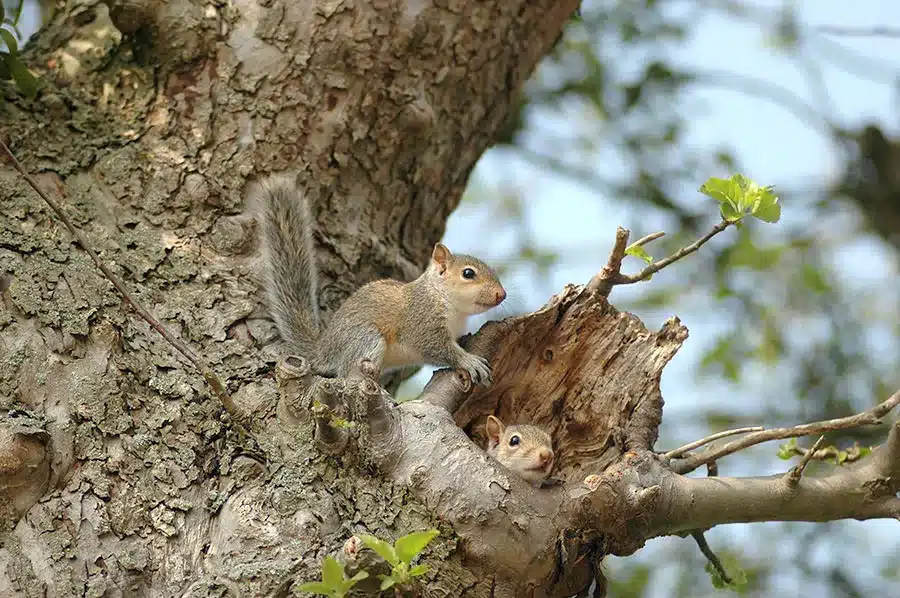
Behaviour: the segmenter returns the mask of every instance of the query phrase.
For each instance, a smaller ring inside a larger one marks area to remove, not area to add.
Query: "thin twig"
[[[621,280],[615,284],[631,284],[645,280],[665,267],[696,251],[703,245],[715,236],[723,231],[736,222],[733,221],[723,220],[717,224],[705,235],[692,244],[681,249],[669,256],[659,261],[649,265],[636,275],[630,276],[623,275]]]
[[[698,545],[702,553],[708,560],[715,569],[719,575],[726,584],[731,584],[732,580],[728,575],[721,561],[711,548],[708,543],[702,531],[692,531],[691,535]]]
[[[867,411],[846,417],[800,425],[788,428],[776,428],[753,433],[719,447],[711,449],[702,453],[689,456],[671,464],[671,470],[676,473],[683,474],[692,471],[710,461],[716,460],[744,449],[767,441],[799,437],[881,423],[881,418],[895,408],[900,402],[900,390],[878,405]]]
[[[667,452],[662,455],[664,459],[672,459],[680,457],[689,451],[723,438],[734,435],[762,431],[766,429],[762,426],[755,426],[723,431],[692,442]]]
[[[706,530],[702,529],[692,530],[691,535],[697,544],[703,554],[718,573],[722,580],[727,584],[731,584],[732,582],[719,558],[710,547],[706,539],[704,534]],[[707,464],[707,473],[708,477],[718,477],[718,466],[716,461],[712,461]]]
[[[632,247],[644,246],[645,245],[666,235],[666,233],[662,231],[657,232],[649,234],[628,246],[626,250]]]
[[[72,223],[59,204],[45,193],[30,174],[28,174],[4,141],[0,138],[0,147],[9,159],[15,169],[63,222],[80,247],[87,253],[100,270],[138,314],[158,332],[194,366],[202,375],[229,414],[237,421],[244,419],[227,392],[224,385],[208,365],[182,342],[171,334],[160,322],[145,309],[142,305],[126,288],[123,283],[106,265],[103,261],[92,249],[83,235]]]
[[[802,458],[798,465],[790,469],[786,475],[786,480],[789,486],[794,487],[800,482],[803,472],[815,453],[824,441],[825,436],[821,434],[812,447]]]
[[[877,37],[883,37],[900,38],[900,28],[883,26],[857,27],[829,25],[823,25],[816,28],[820,33],[831,35],[844,36]]]
[[[722,220],[706,234],[695,242],[679,250],[673,254],[657,262],[652,263],[633,276],[621,274],[621,265],[628,245],[629,231],[620,227],[617,230],[616,240],[606,265],[591,280],[588,285],[588,289],[607,298],[614,286],[636,283],[647,279],[665,267],[696,251],[713,237],[737,222],[733,221]],[[636,245],[649,238],[655,235],[649,235],[639,241]]]

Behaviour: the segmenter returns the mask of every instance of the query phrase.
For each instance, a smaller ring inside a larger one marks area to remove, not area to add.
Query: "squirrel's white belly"
[[[454,342],[465,333],[467,321],[469,315],[465,313],[455,313],[451,312],[447,323],[451,338]]]
[[[387,347],[383,356],[382,363],[382,369],[397,368],[415,364],[419,364],[423,363],[424,359],[420,352],[413,347],[407,345],[397,344],[392,344]]]

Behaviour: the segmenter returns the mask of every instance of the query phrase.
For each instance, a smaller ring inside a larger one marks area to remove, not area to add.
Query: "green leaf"
[[[743,218],[748,210],[754,217],[769,222],[776,222],[780,219],[781,209],[772,187],[762,187],[742,174],[736,174],[728,179],[712,177],[701,186],[699,191],[718,202],[723,219],[730,221],[737,221]]]
[[[396,580],[391,577],[384,577],[380,586],[380,590],[383,591],[390,588],[396,584]]]
[[[752,205],[751,214],[755,217],[766,222],[775,223],[779,221],[781,213],[781,207],[778,202],[779,198],[772,192],[772,187],[760,188],[754,192],[756,196]]]
[[[0,37],[6,45],[10,55],[14,57],[18,55],[18,44],[16,39],[13,33],[8,30],[4,28],[0,27]]]
[[[700,187],[699,191],[718,202],[724,206],[730,206],[735,213],[741,211],[741,203],[745,194],[736,180],[734,176],[729,180],[711,177]]]
[[[327,585],[333,588],[339,588],[345,578],[343,566],[333,558],[329,556],[324,559],[322,569],[322,582]]]
[[[356,583],[360,581],[369,577],[369,573],[364,570],[360,571],[347,581],[354,582],[350,587]]]
[[[7,60],[11,59],[9,55],[0,51],[0,80],[4,80],[7,81],[12,79],[12,75],[7,64]]]
[[[789,460],[793,458],[796,453],[794,449],[797,447],[797,441],[794,437],[786,443],[780,445],[777,454],[778,458],[785,460]]]
[[[860,458],[864,457],[872,453],[872,451],[871,447],[860,447],[859,452]]]
[[[362,535],[361,538],[366,546],[375,552],[393,566],[397,566],[401,562],[393,546],[373,536],[367,535]]]
[[[301,591],[317,594],[330,595],[332,594],[332,588],[324,583],[318,582],[308,582],[298,586]]]
[[[37,80],[26,67],[23,62],[16,57],[8,57],[7,64],[14,80],[21,91],[28,97],[34,97],[37,90]]]
[[[411,568],[409,572],[410,577],[417,577],[425,574],[429,569],[427,565],[423,564],[419,564]]]
[[[720,213],[723,220],[732,221],[736,221],[740,220],[744,216],[730,203],[727,202],[720,205]]]
[[[653,261],[653,259],[642,246],[635,246],[633,245],[626,248],[625,254],[643,259],[647,264],[651,264]]]
[[[409,564],[440,532],[435,529],[425,531],[414,532],[398,539],[395,543],[396,554],[402,562]]]

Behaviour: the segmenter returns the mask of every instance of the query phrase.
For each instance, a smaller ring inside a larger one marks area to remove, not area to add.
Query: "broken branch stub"
[[[478,442],[483,442],[483,422],[490,413],[509,423],[530,423],[544,426],[552,436],[558,464],[557,475],[571,481],[601,472],[614,463],[628,450],[653,449],[662,417],[663,401],[659,386],[662,371],[687,337],[688,331],[677,318],[669,319],[659,332],[650,332],[636,316],[615,310],[602,295],[584,286],[569,285],[537,312],[504,320],[501,339],[495,340],[496,352],[492,361],[494,383],[488,387],[477,387],[454,413],[455,422]]]

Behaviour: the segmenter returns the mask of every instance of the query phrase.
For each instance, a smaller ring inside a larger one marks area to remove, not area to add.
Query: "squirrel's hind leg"
[[[332,335],[331,339],[342,339],[342,341],[332,340],[323,344],[320,350],[320,354],[328,364],[328,369],[335,372],[339,377],[346,377],[360,359],[365,358],[372,361],[377,368],[378,373],[382,370],[384,356],[387,344],[382,334],[375,326],[367,325],[366,326],[346,327],[344,334]]]

